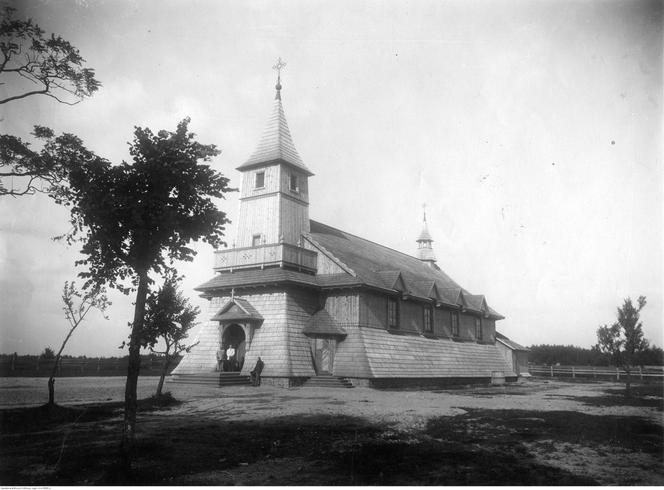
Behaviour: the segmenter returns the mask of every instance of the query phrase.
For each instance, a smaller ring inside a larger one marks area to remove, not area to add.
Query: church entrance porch
[[[237,324],[232,324],[224,327],[221,335],[220,364],[220,370],[223,372],[240,372],[244,363],[246,349],[246,336],[243,328]]]

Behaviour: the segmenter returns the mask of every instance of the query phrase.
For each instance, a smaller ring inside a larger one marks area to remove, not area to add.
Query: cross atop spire
[[[276,63],[272,68],[277,71],[278,75],[277,83],[275,87],[277,92],[276,91],[275,99],[280,100],[281,100],[280,91],[282,87],[280,81],[280,74],[282,69],[286,67],[287,63],[285,62],[279,57]]]

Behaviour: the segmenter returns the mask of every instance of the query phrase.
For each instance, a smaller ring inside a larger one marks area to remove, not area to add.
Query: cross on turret
[[[277,71],[278,75],[277,83],[275,87],[277,91],[275,97],[276,99],[281,100],[280,91],[282,87],[280,81],[280,74],[282,69],[286,67],[287,63],[285,62],[279,57],[276,63],[272,68]]]

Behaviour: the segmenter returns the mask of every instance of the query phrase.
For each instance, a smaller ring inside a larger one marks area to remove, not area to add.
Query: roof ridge
[[[317,221],[310,219],[310,223],[312,221],[318,224],[332,229],[339,232],[378,246],[380,247],[397,253],[419,262],[421,262],[419,259],[411,255],[373,241],[345,231]],[[398,270],[397,268],[393,270]]]
[[[303,233],[304,238],[311,243],[311,245],[318,249],[326,255],[334,262],[343,270],[348,274],[353,277],[357,277],[357,273],[349,266],[320,244],[311,236],[310,232],[306,232],[308,233]]]

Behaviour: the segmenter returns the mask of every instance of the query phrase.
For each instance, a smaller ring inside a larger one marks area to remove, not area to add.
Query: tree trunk
[[[147,270],[138,271],[138,287],[136,296],[134,318],[130,337],[128,367],[125,394],[124,420],[121,449],[123,469],[127,472],[131,470],[131,464],[135,439],[135,432],[137,408],[137,384],[140,368],[140,343],[143,326],[148,283]]]
[[[51,375],[48,381],[48,397],[49,395],[48,404],[49,406],[53,406],[55,404],[54,399],[54,386],[55,380],[54,375]]]
[[[157,397],[161,396],[165,378],[168,372],[168,368],[170,367],[171,359],[171,357],[167,354],[165,358],[164,366],[163,366],[159,382],[157,387],[156,396]]]
[[[60,363],[62,353],[68,341],[76,328],[81,321],[75,322],[65,338],[55,358],[54,364],[48,382],[48,388],[49,398],[48,405],[51,406],[55,405],[54,398],[54,389],[55,377],[57,373],[58,367]]]

